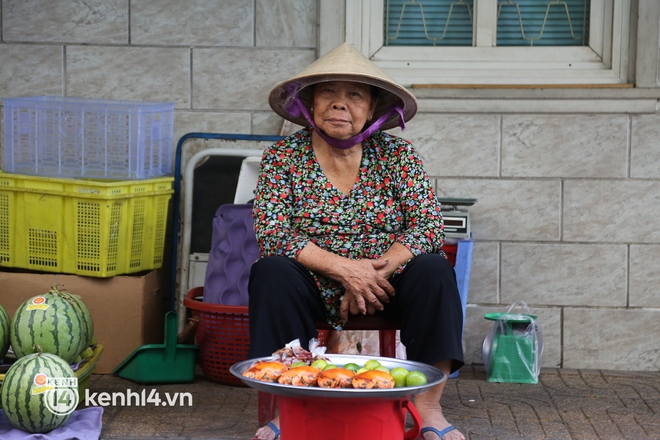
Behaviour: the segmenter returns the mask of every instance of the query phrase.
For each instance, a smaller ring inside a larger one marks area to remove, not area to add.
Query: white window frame
[[[495,47],[496,34],[495,19],[497,0],[475,0],[474,47],[407,47],[383,46],[383,22],[384,0],[321,0],[320,20],[320,55],[344,41],[349,42],[404,86],[427,85],[449,86],[470,84],[487,86],[500,85],[545,85],[593,84],[600,85],[625,84],[629,83],[630,0],[593,0],[591,5],[589,47]]]

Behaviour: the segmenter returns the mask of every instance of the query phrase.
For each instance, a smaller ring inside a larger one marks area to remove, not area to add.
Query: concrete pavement
[[[660,372],[635,373],[611,371],[543,369],[538,384],[491,383],[486,381],[486,374],[482,366],[467,366],[461,370],[458,378],[449,380],[442,402],[446,416],[469,440],[564,439],[660,439]],[[127,390],[145,396],[144,406],[128,405],[117,402],[104,407],[102,439],[142,440],[147,439],[214,439],[218,440],[251,439],[257,427],[257,392],[250,388],[229,386],[209,381],[199,372],[193,384],[142,386],[115,376],[93,375],[89,389],[91,397],[96,393],[95,405],[102,393],[126,395]],[[159,397],[162,403],[154,404]]]

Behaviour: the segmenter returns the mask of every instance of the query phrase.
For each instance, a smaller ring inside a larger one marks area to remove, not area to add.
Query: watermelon
[[[89,312],[79,299],[66,292],[62,292],[54,287],[47,293],[33,297],[25,301],[16,311],[11,321],[10,337],[12,349],[18,358],[41,351],[59,356],[71,365],[80,353],[88,346],[92,336],[93,328]]]
[[[6,416],[14,427],[32,433],[45,433],[64,425],[69,419],[78,402],[77,380],[71,367],[60,357],[45,353],[37,353],[24,356],[19,359],[10,367],[5,376],[0,395],[0,401]],[[59,382],[54,385],[55,380]]]
[[[0,361],[4,358],[9,348],[10,344],[10,320],[8,315],[4,308],[0,304]]]
[[[69,294],[75,303],[75,308],[76,306],[83,317],[84,330],[83,328],[83,332],[88,336],[85,339],[83,349],[84,349],[92,345],[94,337],[94,326],[91,314],[79,295],[75,295]],[[56,286],[52,288],[57,289]],[[65,292],[59,292],[62,293],[67,293]]]

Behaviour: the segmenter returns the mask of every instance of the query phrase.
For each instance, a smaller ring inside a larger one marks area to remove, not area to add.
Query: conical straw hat
[[[309,110],[312,102],[311,89],[307,87],[317,83],[335,81],[352,81],[375,86],[380,88],[378,104],[372,119],[376,120],[382,115],[387,112],[390,107],[398,102],[402,105],[404,118],[406,122],[414,116],[417,110],[417,103],[414,95],[395,81],[361,53],[351,43],[344,43],[317,60],[293,77],[275,86],[269,94],[269,103],[272,109],[283,118],[301,126],[309,125],[303,115],[293,116],[287,110],[295,98],[295,94],[299,93],[300,100]],[[388,129],[399,125],[399,114],[395,112],[382,124],[381,129]]]

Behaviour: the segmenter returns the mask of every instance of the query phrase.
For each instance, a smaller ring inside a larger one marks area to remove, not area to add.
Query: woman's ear
[[[377,106],[378,102],[378,97],[374,98],[371,104],[369,112],[370,117],[369,120],[371,120],[373,115],[375,114],[375,110]]]

